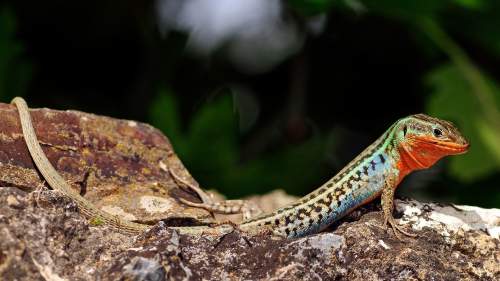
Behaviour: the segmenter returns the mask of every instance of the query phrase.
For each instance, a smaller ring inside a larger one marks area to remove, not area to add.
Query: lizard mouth
[[[431,144],[443,150],[453,154],[462,154],[467,152],[470,146],[471,145],[467,142],[463,144],[452,142],[448,142],[430,141]]]
[[[461,154],[465,153],[469,150],[470,144],[470,143],[464,140],[464,141],[460,143],[451,141],[443,141],[432,139],[417,138],[413,140],[417,142],[417,143],[426,144],[431,146],[439,150],[444,151],[449,154]]]

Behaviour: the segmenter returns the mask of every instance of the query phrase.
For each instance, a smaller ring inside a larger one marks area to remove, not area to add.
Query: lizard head
[[[415,114],[397,121],[395,135],[396,146],[399,152],[401,169],[408,171],[422,169],[432,166],[435,162],[444,157],[450,155],[461,154],[467,152],[470,145],[455,126],[450,122],[436,118],[423,114]]]

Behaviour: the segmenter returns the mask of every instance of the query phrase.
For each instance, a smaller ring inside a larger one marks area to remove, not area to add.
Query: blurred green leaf
[[[168,89],[162,89],[156,97],[150,108],[150,119],[153,125],[164,132],[167,133],[170,138],[175,139],[181,138],[180,124],[180,120],[177,103],[170,90]]]
[[[154,100],[150,110],[151,123],[165,133],[173,144],[174,148],[183,162],[192,173],[197,176],[200,182],[211,183],[219,183],[223,185],[227,181],[222,175],[236,165],[237,159],[236,119],[233,112],[231,98],[229,95],[223,96],[203,106],[192,118],[187,130],[183,132],[177,103],[174,95],[169,90],[163,89]]]
[[[390,17],[396,18],[402,20],[410,20],[417,19],[421,17],[432,16],[446,6],[448,1],[422,0],[408,0],[404,1],[398,0],[364,0],[360,2],[363,3],[367,9],[368,12],[372,12],[381,14]]]
[[[0,10],[0,99],[7,101],[13,97],[23,95],[26,91],[27,87],[32,75],[32,66],[25,60],[22,57],[24,50],[21,44],[15,40],[15,36],[16,24],[14,16],[10,9],[4,8]]]
[[[237,119],[233,111],[231,95],[225,95],[202,107],[193,117],[190,125],[188,134],[190,155],[192,159],[196,159],[203,162],[207,172],[216,174],[219,169],[224,169],[236,164],[238,156],[237,153]]]
[[[267,153],[249,162],[241,164],[232,176],[231,181],[242,187],[243,193],[240,191],[238,195],[244,194],[244,190],[252,190],[258,193],[262,193],[279,188],[284,189],[293,194],[301,194],[305,188],[306,191],[316,187],[314,180],[320,178],[325,172],[322,167],[325,151],[325,143],[323,138],[318,136],[298,145],[285,145],[278,150],[271,153]]]
[[[484,2],[486,1],[482,0],[454,0],[454,2],[466,8],[476,9],[479,8],[483,7],[485,3]]]
[[[328,11],[334,2],[334,0],[288,0],[287,3],[293,8],[299,12],[304,15],[311,15],[328,12]]]
[[[429,97],[427,105],[427,110],[431,115],[450,120],[454,120],[458,123],[461,130],[471,143],[471,148],[469,152],[463,156],[451,158],[451,173],[457,178],[466,181],[470,181],[485,176],[491,172],[500,170],[500,159],[496,153],[500,150],[500,144],[498,136],[498,130],[488,123],[487,119],[483,116],[483,111],[480,104],[474,95],[472,87],[464,77],[462,72],[455,66],[451,64],[447,64],[436,69],[428,75],[427,80],[434,90],[433,94]],[[493,81],[485,77],[495,93],[497,107],[500,103],[500,89]]]
[[[443,21],[448,29],[452,30],[454,34],[459,34],[464,37],[469,39],[476,44],[481,46],[486,50],[493,53],[496,57],[500,57],[500,33],[498,33],[498,26],[500,26],[500,18],[498,15],[498,11],[500,11],[500,1],[494,0],[483,0],[483,1],[478,2],[476,9],[467,9],[455,10],[451,13],[447,13]]]
[[[479,134],[486,145],[491,151],[493,155],[492,155],[500,168],[500,128],[495,129],[495,127],[491,124],[487,122],[478,122],[476,125],[478,129],[479,133]]]
[[[237,117],[234,111],[231,95],[224,95],[204,105],[192,118],[186,132],[181,132],[181,126],[175,98],[170,92],[163,89],[154,101],[150,111],[151,123],[165,132],[173,144],[176,151],[189,170],[206,189],[215,188],[227,196],[232,197],[239,197],[253,193],[260,193],[267,192],[276,188],[283,188],[292,193],[300,193],[305,187],[309,187],[323,172],[321,159],[324,159],[325,141],[318,136],[298,145],[284,145],[275,151],[256,156],[252,160],[242,163],[239,156],[240,148],[237,132]]]

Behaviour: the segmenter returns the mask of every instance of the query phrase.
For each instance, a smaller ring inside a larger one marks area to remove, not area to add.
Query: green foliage
[[[10,10],[6,8],[0,9],[0,99],[7,101],[16,96],[23,95],[26,91],[28,83],[32,75],[32,66],[22,58],[24,50],[21,44],[15,40],[16,23],[14,16]]]
[[[306,15],[313,15],[315,14],[327,12],[334,2],[334,0],[288,0],[288,4],[293,8],[301,13],[301,14]]]
[[[178,150],[183,150],[185,142],[182,138],[181,131],[180,122],[180,114],[178,111],[178,107],[177,102],[169,89],[163,89],[157,96],[154,101],[150,108],[150,118],[155,126],[159,129],[164,132],[168,132],[169,138],[173,140],[178,140],[179,144]]]
[[[464,77],[463,73],[455,66],[451,64],[447,64],[436,69],[430,73],[427,80],[434,90],[433,94],[429,97],[427,107],[428,112],[432,115],[446,119],[456,121],[465,135],[471,143],[471,148],[468,153],[460,157],[454,157],[450,159],[450,171],[456,178],[467,181],[471,181],[484,176],[494,171],[500,171],[500,143],[498,134],[499,130],[495,129],[495,125],[490,123],[483,113],[482,107],[470,84]],[[495,93],[496,101],[496,106],[500,105],[500,89],[493,80],[488,79],[488,83]]]
[[[377,14],[411,23],[420,20],[421,18],[430,17],[437,18],[439,14],[451,8],[461,8],[465,11],[470,10],[478,10],[487,5],[485,0],[443,0],[439,1],[431,0],[409,0],[405,1],[393,0],[361,0],[359,1],[363,6],[366,12]],[[347,4],[349,0],[343,1]]]
[[[189,138],[188,140],[191,159],[198,158],[204,162],[204,168],[213,171],[222,171],[236,165],[238,160],[238,148],[236,132],[236,117],[233,111],[232,102],[229,96],[225,97],[213,102],[208,106],[203,107],[194,115],[189,128],[188,134]]]
[[[454,0],[454,2],[464,7],[465,8],[476,9],[481,8],[485,6],[485,1],[483,0]]]
[[[200,172],[221,171],[222,169],[236,165],[237,159],[236,119],[232,111],[231,99],[225,98],[216,101],[209,105],[202,108],[195,113],[186,132],[182,132],[177,102],[169,90],[163,90],[156,98],[151,108],[151,119],[153,124],[167,134],[167,135],[174,145],[176,150],[185,162],[195,164],[195,168]]]
[[[399,19],[408,20],[412,20],[423,16],[427,16],[432,15],[436,13],[440,10],[446,5],[447,1],[423,0],[409,0],[405,1],[393,0],[365,0],[361,1],[366,7],[367,11]]]
[[[309,188],[322,173],[321,162],[324,152],[325,143],[322,138],[318,137],[313,138],[299,145],[293,146],[286,145],[273,152],[268,152],[244,163],[240,161],[240,146],[237,131],[237,117],[234,111],[232,101],[229,95],[222,96],[211,102],[206,104],[195,113],[186,129],[182,133],[178,109],[174,96],[168,91],[163,90],[158,95],[151,108],[151,122],[168,136],[181,160],[195,177],[206,188],[215,188],[229,197],[237,197],[251,193],[263,193],[276,188],[283,188],[292,193],[299,193],[303,190]]]
[[[500,26],[500,17],[497,12],[500,11],[500,1],[492,0],[486,0],[482,1],[477,1],[477,7],[474,9],[465,9],[454,13],[450,15],[445,24],[458,33],[474,42],[498,58],[500,58],[500,37],[498,31],[498,26]]]

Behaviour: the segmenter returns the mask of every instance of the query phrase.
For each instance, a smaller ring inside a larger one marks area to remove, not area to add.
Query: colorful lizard
[[[280,208],[272,213],[245,220],[237,226],[242,231],[255,234],[268,232],[288,238],[299,237],[320,231],[361,205],[381,196],[384,225],[390,225],[398,237],[398,231],[410,236],[414,236],[401,228],[392,216],[394,191],[403,178],[412,171],[427,168],[445,156],[465,153],[469,147],[469,143],[452,123],[422,114],[416,114],[398,120],[378,139],[368,147],[331,179],[314,191],[290,205]],[[24,137],[31,155],[38,169],[50,186],[75,201],[84,215],[92,219],[96,219],[121,232],[137,234],[149,229],[151,226],[127,221],[98,209],[90,202],[75,192],[51,165],[40,146],[35,133],[26,103],[22,98],[16,97],[12,102],[18,108]],[[171,227],[182,234],[203,235],[227,233],[233,229],[233,225],[226,224],[215,226],[197,226]],[[215,205],[209,202],[199,203],[184,202],[213,211],[226,213],[241,210],[236,207],[226,208],[221,204]]]

